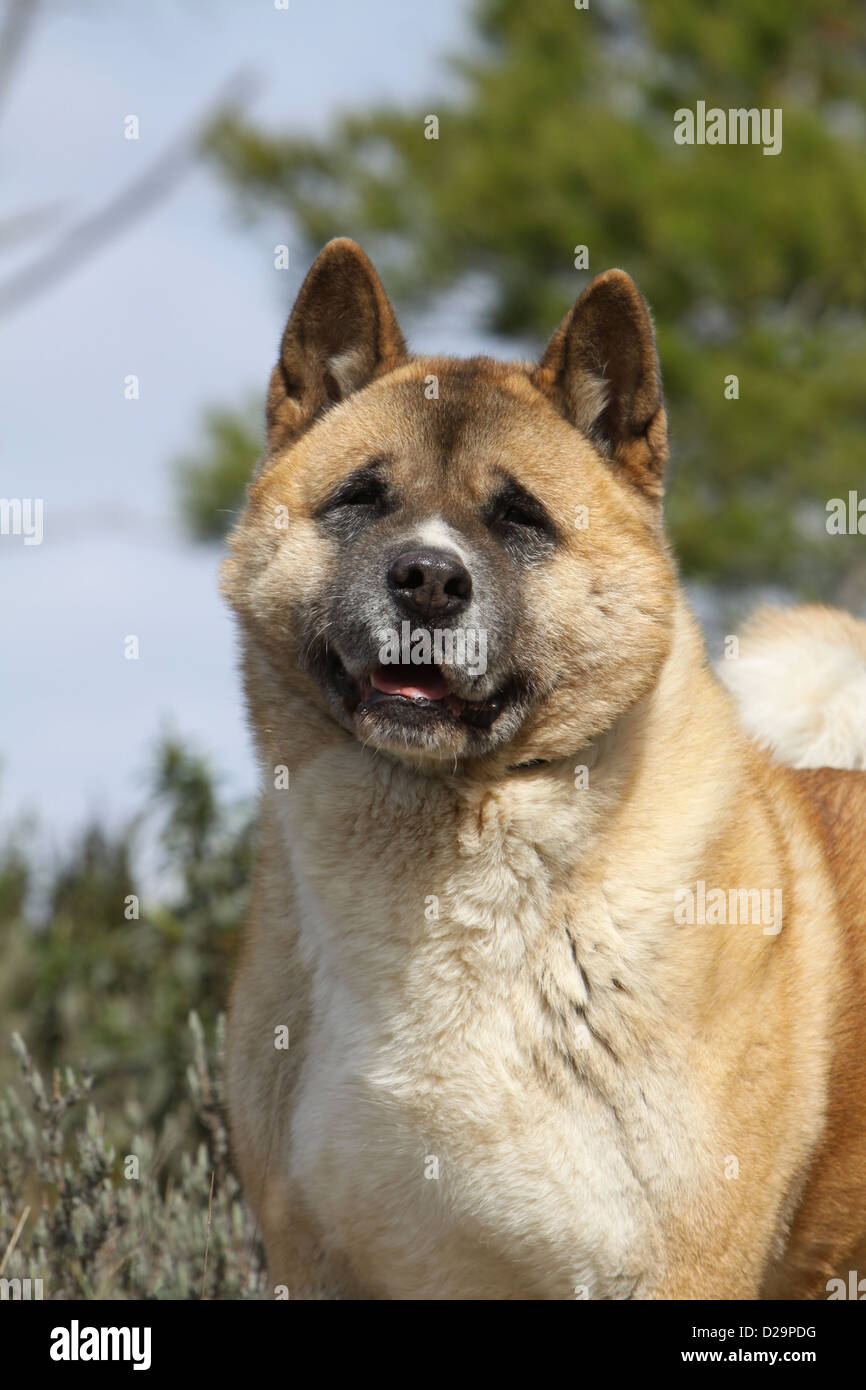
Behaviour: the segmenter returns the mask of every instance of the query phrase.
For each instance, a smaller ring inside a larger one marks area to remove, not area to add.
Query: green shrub
[[[120,1151],[107,1141],[104,1115],[96,1108],[93,1074],[56,1069],[48,1085],[19,1034],[12,1039],[25,1087],[9,1086],[0,1104],[0,1274],[6,1279],[40,1280],[45,1299],[232,1299],[266,1297],[266,1280],[257,1230],[230,1166],[221,1084],[222,1017],[217,1026],[216,1061],[208,1056],[202,1024],[194,1012],[189,1019],[193,1047],[188,1079],[191,1102],[208,1138],[184,1151],[172,1172],[166,1167],[166,1155],[174,1150],[178,1139],[169,1116],[161,1131],[140,1126],[141,1109],[130,1096],[121,1114],[127,1136]]]

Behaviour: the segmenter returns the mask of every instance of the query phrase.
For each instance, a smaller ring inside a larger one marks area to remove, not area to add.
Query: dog
[[[299,290],[269,385],[266,448],[224,563],[223,586],[239,625],[244,683],[261,771],[260,830],[251,902],[230,1005],[226,1080],[232,1141],[244,1189],[257,1214],[277,1295],[311,1299],[686,1299],[827,1298],[828,1280],[866,1266],[866,777],[849,769],[863,752],[866,627],[816,610],[764,620],[729,671],[736,698],[712,675],[662,524],[668,430],[652,321],[629,275],[612,269],[590,282],[535,364],[411,356],[374,266],[351,240],[326,245]],[[771,702],[827,693],[805,675],[778,691],[770,668],[755,675],[761,642],[782,671],[807,672],[816,648],[860,685],[859,714],[814,746],[833,749],[837,769],[792,769],[810,740],[771,718]]]

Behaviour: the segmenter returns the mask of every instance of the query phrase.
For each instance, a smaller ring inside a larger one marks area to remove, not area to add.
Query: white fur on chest
[[[613,1055],[618,1000],[610,981],[610,960],[625,979],[630,966],[601,894],[570,900],[563,869],[580,851],[581,828],[572,806],[543,788],[540,819],[529,781],[512,797],[489,797],[469,814],[456,792],[399,771],[378,787],[365,782],[368,764],[359,757],[348,769],[317,766],[283,809],[286,844],[298,890],[301,938],[313,977],[312,1023],[286,1158],[310,1208],[334,1248],[365,1252],[364,1277],[386,1297],[628,1298],[654,1266],[657,1214],[670,1184],[672,1130],[686,1129],[682,1089],[656,1072],[637,1076]],[[567,933],[559,919],[564,910],[574,918]]]

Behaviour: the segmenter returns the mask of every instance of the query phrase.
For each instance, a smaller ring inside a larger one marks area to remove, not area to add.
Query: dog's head
[[[326,246],[307,276],[286,327],[268,398],[268,444],[224,568],[224,587],[241,621],[249,672],[255,668],[259,721],[276,730],[301,700],[373,749],[416,763],[443,766],[500,755],[510,764],[569,755],[615,723],[653,684],[669,650],[676,578],[662,529],[661,498],[668,433],[653,331],[645,302],[626,273],[612,270],[592,281],[554,334],[538,365],[410,356],[375,270],[357,244],[339,239]]]

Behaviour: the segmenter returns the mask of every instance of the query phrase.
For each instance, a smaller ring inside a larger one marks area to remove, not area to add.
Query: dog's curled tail
[[[718,674],[735,699],[746,732],[770,750],[776,760],[796,768],[827,767],[866,770],[866,625],[844,612],[818,605],[785,610],[759,609],[732,646],[729,658],[720,663]]]

